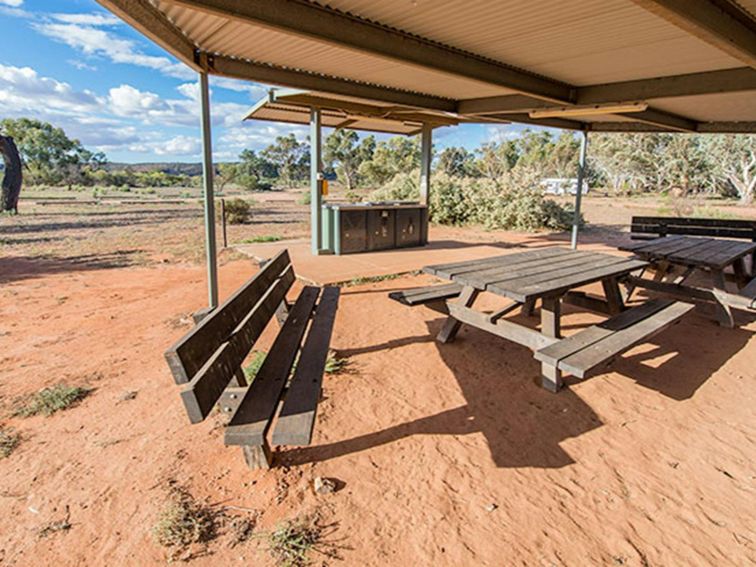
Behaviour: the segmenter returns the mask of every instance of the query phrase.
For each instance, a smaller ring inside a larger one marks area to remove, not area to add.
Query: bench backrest
[[[632,216],[631,233],[636,234],[652,234],[656,236],[682,235],[736,238],[741,238],[756,241],[756,220],[740,220],[720,219],[660,217]]]
[[[194,423],[202,421],[209,413],[231,380],[239,370],[242,363],[286,296],[295,279],[288,252],[284,250],[277,255],[216,309],[164,353],[176,383],[184,385],[181,396],[190,419]]]

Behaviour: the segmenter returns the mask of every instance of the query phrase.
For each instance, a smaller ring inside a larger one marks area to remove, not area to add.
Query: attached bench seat
[[[717,289],[714,289],[713,292],[719,302],[732,308],[751,311],[756,310],[756,278],[754,278],[744,287],[736,293],[732,293]]]
[[[539,350],[535,354],[535,359],[583,379],[588,372],[679,321],[679,319],[695,307],[691,304],[663,299],[654,299],[634,308],[624,311],[602,323],[588,328]]]
[[[284,250],[267,263],[261,270],[168,350],[165,356],[176,383],[182,386],[181,397],[191,424],[204,421],[218,402],[223,412],[231,416],[225,432],[226,445],[241,445],[247,462],[251,468],[270,468],[271,456],[267,435],[278,412],[272,439],[275,445],[308,445],[311,439],[339,296],[339,288],[305,286],[292,306],[285,298],[295,279],[288,252]],[[278,321],[280,329],[252,383],[248,385],[241,366],[274,315]]]
[[[459,296],[462,290],[462,286],[455,283],[447,284],[435,285],[392,292],[388,294],[390,298],[403,304],[411,307],[421,305],[425,305],[431,308],[444,313],[448,313],[445,301]]]

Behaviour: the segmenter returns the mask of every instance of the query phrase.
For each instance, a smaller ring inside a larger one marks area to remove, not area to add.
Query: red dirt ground
[[[259,510],[258,534],[284,519],[318,509],[332,526],[327,539],[340,548],[343,565],[744,565],[756,561],[753,507],[755,322],[740,318],[741,329],[722,329],[697,315],[628,354],[609,371],[552,395],[533,384],[539,368],[528,350],[473,330],[463,330],[455,343],[440,346],[432,338],[442,320],[425,308],[409,309],[387,299],[387,291],[432,281],[427,275],[344,289],[332,345],[350,361],[348,372],[327,377],[313,447],[282,450],[277,456],[280,467],[268,472],[248,471],[238,449],[223,447],[219,415],[190,428],[161,353],[190,327],[186,316],[204,301],[203,268],[185,265],[70,271],[27,260],[14,267],[0,293],[1,397],[7,416],[16,398],[61,381],[96,388],[80,405],[49,417],[7,417],[3,423],[21,432],[22,443],[10,457],[0,460],[0,534],[0,565],[148,565],[165,563],[168,553],[155,543],[150,533],[172,480],[187,488],[197,497],[232,515],[254,517],[243,509]],[[232,548],[226,527],[207,547],[192,548],[187,556],[191,565],[272,564],[261,537]],[[249,261],[234,261],[221,268],[223,296],[240,284],[254,268]],[[337,478],[344,486],[333,495],[315,496],[310,486],[315,476]],[[40,537],[40,528],[65,518],[68,509],[71,528]],[[565,329],[594,320],[590,314],[569,313]],[[137,393],[134,399],[121,399],[129,390]]]

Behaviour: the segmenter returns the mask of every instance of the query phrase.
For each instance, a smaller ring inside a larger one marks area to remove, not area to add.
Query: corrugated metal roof
[[[627,0],[510,0],[506,1],[470,0],[463,2],[449,0],[327,0],[328,6],[445,44],[575,85],[596,84],[743,66],[740,62],[697,39]]]
[[[408,135],[418,133],[421,124],[361,118],[350,119],[346,114],[328,110],[324,110],[321,114],[321,126],[334,128],[345,127],[351,129],[394,134]],[[310,108],[277,103],[267,103],[265,105],[256,109],[248,115],[246,119],[251,119],[307,125],[310,120]]]
[[[629,0],[584,0],[568,2],[559,0],[325,0],[298,0],[297,5],[309,4],[396,30],[484,60],[496,62],[576,87],[744,67],[743,62]],[[458,75],[413,64],[340,44],[332,36],[331,41],[202,12],[168,0],[149,0],[203,52],[358,82],[455,100],[508,95],[519,91]],[[754,94],[750,92],[653,100],[654,108],[697,121],[754,121]],[[743,14],[756,14],[756,0],[737,0]],[[629,114],[625,119],[610,115],[606,120],[617,122],[630,120]],[[585,118],[586,123],[604,118]]]
[[[437,126],[458,124],[461,120],[444,113],[426,112],[381,104],[349,97],[332,96],[325,93],[287,90],[271,90],[267,96],[253,106],[245,118],[252,119],[303,124],[309,124],[311,107],[318,107],[321,111],[321,124],[328,127],[354,129],[397,134],[416,134],[425,122]]]
[[[390,59],[362,53],[352,49],[335,46],[308,38],[296,37],[283,32],[228,20],[172,4],[164,0],[156,4],[197,45],[210,52],[295,69],[301,69],[327,75],[344,77],[352,80],[408,90],[428,93],[447,98],[465,98],[511,94],[511,90],[480,82],[463,79],[441,72],[401,63]]]

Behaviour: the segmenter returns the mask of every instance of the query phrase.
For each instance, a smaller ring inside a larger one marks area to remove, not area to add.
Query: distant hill
[[[104,169],[108,171],[115,171],[130,170],[136,172],[148,172],[159,171],[167,174],[196,176],[202,174],[202,165],[198,163],[164,162],[144,163],[121,163],[114,162],[105,164]]]

